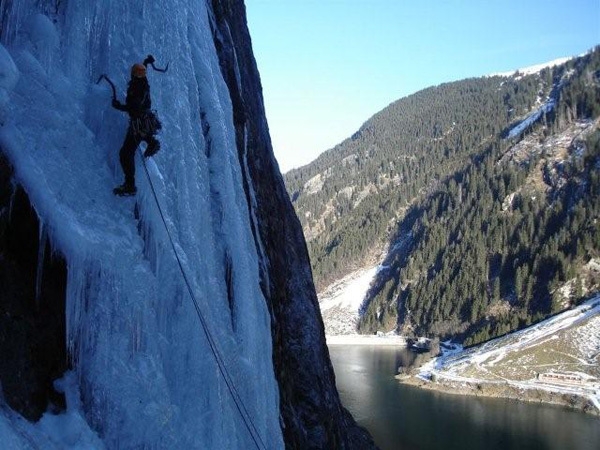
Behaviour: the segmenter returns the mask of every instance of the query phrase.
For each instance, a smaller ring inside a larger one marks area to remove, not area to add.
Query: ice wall
[[[221,73],[211,33],[211,17],[204,1],[143,1],[45,2],[21,0],[2,4],[2,46],[0,50],[0,147],[14,167],[16,179],[25,189],[42,222],[41,231],[66,258],[68,266],[67,307],[67,337],[84,418],[108,448],[283,448],[279,418],[279,397],[273,371],[270,319],[259,285],[259,267],[237,153],[230,96]],[[163,223],[139,156],[137,160],[137,198],[114,198],[112,188],[123,181],[117,154],[127,127],[126,115],[110,108],[110,88],[94,83],[103,72],[117,83],[119,98],[123,101],[131,65],[151,52],[159,65],[170,64],[167,74],[149,71],[153,104],[163,124],[160,153],[148,162],[149,173],[165,218]],[[171,244],[171,239],[190,285],[186,286]],[[217,353],[215,357],[206,333],[214,340]],[[199,315],[204,317],[208,331],[203,329]],[[189,290],[199,305],[194,307]]]

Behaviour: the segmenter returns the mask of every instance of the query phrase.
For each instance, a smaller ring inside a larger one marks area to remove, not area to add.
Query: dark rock
[[[63,258],[53,254],[48,240],[44,243],[43,262],[38,271],[38,251],[40,243],[39,220],[24,190],[12,180],[12,170],[0,149],[0,355],[0,380],[4,397],[8,405],[29,420],[38,420],[51,404],[54,411],[64,409],[64,396],[54,390],[53,381],[61,376],[67,368],[65,321],[66,266]]]

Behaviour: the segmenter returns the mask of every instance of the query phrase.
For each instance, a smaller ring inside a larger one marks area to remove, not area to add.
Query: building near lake
[[[538,381],[546,383],[575,386],[584,386],[591,387],[597,385],[598,380],[595,378],[588,375],[579,373],[557,372],[548,372],[544,373],[538,373],[536,377]]]

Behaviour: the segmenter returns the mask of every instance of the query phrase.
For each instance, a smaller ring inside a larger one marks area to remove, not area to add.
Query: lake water
[[[336,376],[337,385],[343,404],[353,415],[359,424],[368,429],[378,446],[383,450],[431,450],[435,449],[452,450],[458,449],[465,450],[481,449],[490,450],[600,450],[600,418],[569,410],[558,406],[525,403],[512,400],[453,395],[430,391],[400,384],[394,377],[398,366],[405,365],[412,356],[408,350],[389,347],[350,345],[331,345],[329,349]]]

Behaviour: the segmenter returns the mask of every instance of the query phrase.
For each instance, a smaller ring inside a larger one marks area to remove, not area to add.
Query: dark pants
[[[148,146],[146,152],[148,154],[155,154],[160,146],[159,141],[153,136],[143,136],[135,133],[129,125],[124,142],[120,150],[120,161],[125,177],[125,185],[133,187],[135,184],[135,152],[141,142],[145,141]]]

